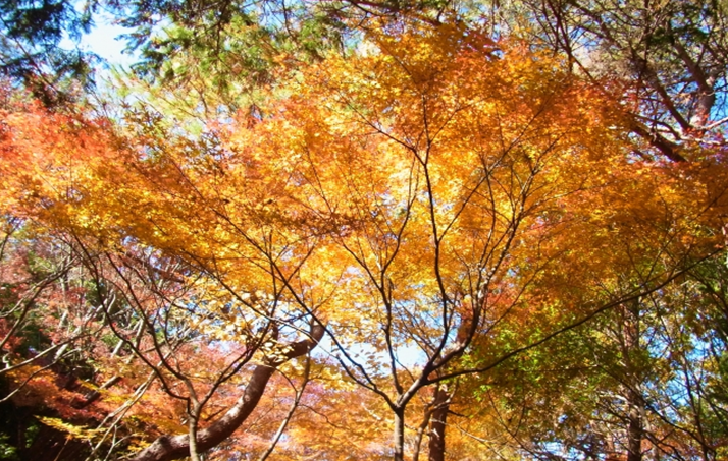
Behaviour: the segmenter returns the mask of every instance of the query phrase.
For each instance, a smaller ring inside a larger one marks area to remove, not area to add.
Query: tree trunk
[[[644,436],[644,423],[643,418],[644,402],[642,394],[643,371],[638,364],[633,363],[633,356],[640,351],[640,337],[641,333],[640,320],[641,313],[639,300],[635,300],[630,306],[626,306],[623,310],[623,353],[625,365],[625,379],[627,384],[625,395],[628,404],[627,413],[628,422],[627,433],[627,461],[642,461],[642,440]]]
[[[444,461],[446,450],[446,429],[447,417],[449,410],[449,400],[450,396],[446,389],[438,389],[436,392],[430,424],[428,451],[428,461]]]
[[[635,396],[637,398],[631,399],[629,413],[628,417],[629,421],[628,428],[628,448],[627,461],[642,461],[642,455],[641,444],[642,442],[644,429],[643,427],[641,403],[639,398]]]
[[[268,364],[261,364],[256,366],[243,396],[221,417],[208,427],[197,431],[196,441],[199,452],[207,450],[219,444],[225,440],[248,418],[259,402],[265,390],[266,386],[276,367],[287,360],[306,354],[316,345],[323,335],[325,329],[319,325],[312,329],[311,339],[294,343],[286,348],[288,352],[281,358]],[[190,456],[190,440],[189,435],[180,435],[176,436],[163,436],[159,438],[148,447],[129,460],[131,461],[169,461]]]
[[[394,422],[394,461],[404,461],[404,428],[405,430],[404,421],[404,408],[394,410],[395,417]]]

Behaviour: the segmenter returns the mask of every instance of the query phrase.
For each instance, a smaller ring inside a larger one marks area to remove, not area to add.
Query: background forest
[[[705,461],[728,459],[728,147],[725,140],[728,55],[728,4],[723,0],[451,0],[87,0],[0,0],[0,459],[44,461],[111,460],[500,460]],[[135,63],[98,78],[104,60],[78,45],[102,14],[130,30],[125,40]]]

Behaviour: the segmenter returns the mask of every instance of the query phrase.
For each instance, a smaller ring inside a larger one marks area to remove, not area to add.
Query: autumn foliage
[[[2,405],[33,409],[34,423],[74,441],[73,454],[54,447],[58,459],[121,457],[132,459],[405,459],[513,459],[643,459],[716,459],[726,446],[724,329],[702,326],[702,321],[725,322],[725,267],[716,259],[723,250],[727,183],[724,149],[697,143],[682,152],[690,161],[677,163],[636,152],[632,115],[604,89],[618,84],[570,72],[566,59],[531,47],[518,37],[497,39],[458,21],[431,24],[380,19],[364,27],[355,53],[328,53],[299,67],[292,56],[281,55],[276,83],[262,88],[255,109],[208,121],[201,133],[170,124],[148,107],[127,108],[119,118],[103,118],[87,108],[51,110],[6,96],[0,128],[3,233],[0,318]],[[34,444],[13,440],[20,456],[29,456]]]

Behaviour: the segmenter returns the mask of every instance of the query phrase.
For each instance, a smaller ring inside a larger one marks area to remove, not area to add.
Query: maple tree
[[[697,242],[694,232],[703,212],[696,203],[686,203],[691,187],[664,171],[643,164],[635,164],[594,150],[606,147],[612,154],[620,149],[619,139],[609,145],[609,130],[589,133],[599,140],[592,145],[580,130],[579,141],[568,144],[572,126],[585,126],[586,120],[577,122],[579,109],[556,115],[558,97],[527,93],[528,88],[508,91],[510,104],[522,93],[538,115],[533,115],[526,107],[515,109],[500,100],[494,105],[506,108],[492,116],[502,125],[488,129],[488,113],[469,98],[497,97],[492,88],[467,88],[485,82],[506,85],[478,53],[480,68],[486,69],[489,77],[461,83],[457,77],[478,75],[467,64],[468,52],[461,49],[453,60],[438,54],[440,42],[460,36],[439,30],[442,35],[418,36],[416,45],[396,33],[397,49],[384,35],[380,55],[367,60],[374,63],[374,70],[355,66],[356,71],[341,72],[345,77],[322,71],[314,81],[325,81],[354,118],[334,118],[335,131],[350,125],[361,127],[370,139],[380,136],[385,146],[373,148],[376,158],[367,159],[363,153],[347,159],[328,187],[325,165],[338,160],[309,159],[326,151],[326,142],[335,155],[353,148],[322,130],[321,121],[311,127],[301,156],[313,165],[302,187],[312,182],[329,213],[343,213],[353,200],[357,214],[367,221],[376,213],[374,224],[359,232],[354,225],[339,243],[352,258],[353,274],[347,280],[361,276],[359,289],[350,291],[368,293],[364,300],[348,304],[360,312],[362,306],[374,306],[371,334],[360,320],[356,342],[364,331],[370,345],[379,345],[380,355],[351,356],[346,322],[339,333],[330,318],[329,330],[339,338],[343,364],[352,379],[381,396],[395,414],[395,460],[404,458],[404,421],[409,400],[425,387],[466,373],[481,373],[515,353],[529,349],[557,332],[568,330],[599,312],[661,289]],[[425,357],[424,362],[411,367],[400,362],[403,343],[414,343]],[[512,321],[520,328],[510,331],[510,344],[488,346],[489,336],[500,335],[501,327]],[[483,333],[487,357],[478,363],[470,356],[458,363],[471,344],[476,346]],[[391,143],[409,160],[408,169],[387,164]],[[605,287],[625,276],[625,267],[641,282],[628,288]],[[479,203],[481,184],[487,198],[502,192],[490,204],[503,206],[505,202],[514,207],[510,215],[498,208]],[[457,170],[460,161],[471,174],[473,165],[483,165],[483,175],[472,183],[456,178],[474,178]],[[626,208],[621,202],[625,183],[643,200]],[[559,146],[551,135],[568,145],[568,168],[559,168]],[[468,222],[470,206],[477,210],[477,220],[491,215],[492,225]],[[305,88],[321,91],[312,81],[300,90],[307,101],[316,100]],[[479,115],[477,130],[468,131],[470,110]],[[378,194],[371,186],[383,174],[385,185]],[[490,44],[463,42],[477,53]],[[272,144],[288,156],[297,146]],[[563,120],[564,125],[538,125],[542,114],[551,123]],[[673,212],[693,217],[681,222],[673,220]],[[387,71],[376,71],[377,58],[387,63]],[[509,124],[506,117],[525,115],[526,119]],[[388,368],[390,382],[383,384],[381,370]],[[513,159],[521,148],[535,153]],[[509,135],[503,125],[516,127],[518,135]],[[497,148],[489,144],[486,133],[493,133]],[[651,249],[651,241],[672,243]],[[525,322],[544,321],[539,329]],[[303,120],[309,114],[296,112],[296,120]],[[457,134],[450,145],[449,127]],[[665,200],[674,211],[664,214]],[[642,178],[646,166],[654,176]],[[525,79],[532,83],[540,80],[532,74]],[[366,80],[352,79],[351,75],[366,75]],[[451,85],[469,89],[459,94]],[[502,173],[512,180],[509,183],[497,175]],[[529,287],[536,285],[542,289],[533,293]],[[509,67],[507,75],[520,75]],[[457,47],[444,45],[445,53]],[[545,107],[533,101],[550,101]],[[416,191],[424,190],[421,203]],[[397,69],[403,70],[396,85]],[[486,156],[501,153],[504,158]]]
[[[149,241],[165,237],[158,232],[147,233],[147,220],[151,215],[141,216],[136,239],[130,241],[128,200],[139,200],[137,193],[148,196],[157,174],[173,175],[169,156],[156,165],[154,160],[137,158],[137,184],[133,182],[134,171],[127,168],[137,153],[122,148],[105,130],[82,123],[80,119],[30,110],[19,111],[6,119],[10,133],[5,157],[9,160],[6,191],[17,200],[9,202],[10,209],[17,214],[41,212],[52,226],[65,228],[97,289],[96,310],[102,309],[108,327],[119,340],[122,348],[133,354],[133,366],[149,377],[131,403],[137,403],[152,384],[171,399],[183,402],[190,432],[200,435],[200,450],[216,445],[240,425],[257,404],[276,365],[307,352],[321,336],[320,327],[313,326],[310,340],[286,343],[284,339],[301,330],[297,325],[307,321],[285,307],[282,290],[266,278],[268,273],[260,258],[252,258],[241,279],[234,280],[244,286],[231,290],[228,277],[222,278],[224,267],[207,267],[206,235],[197,241],[203,253],[191,254],[187,264],[181,264],[184,259],[156,252],[149,246]],[[247,387],[236,403],[224,398],[235,391],[220,388],[247,366],[256,352],[264,352],[266,358],[253,367]],[[23,137],[21,128],[30,120],[36,120],[34,127],[49,136]],[[200,363],[191,359],[194,349],[206,344],[211,361]],[[189,438],[182,435],[176,456],[185,451],[195,457],[197,448],[188,444]],[[124,183],[118,195],[110,196],[102,191],[118,179]],[[27,182],[37,168],[50,172],[43,181]],[[208,418],[216,416],[212,426],[198,430],[197,425],[202,417]],[[174,198],[173,189],[171,195],[150,197],[147,209],[154,213],[154,199]],[[178,440],[164,437],[159,443],[165,451]],[[69,157],[68,145],[83,145],[83,151]],[[97,179],[98,193],[86,186],[90,178]],[[222,416],[206,408],[230,407]],[[167,423],[165,431],[179,431],[179,424]],[[178,175],[170,178],[167,187],[177,188]],[[230,303],[242,301],[246,309],[232,308]],[[87,155],[95,149],[98,155],[96,164]],[[139,456],[154,454],[154,445]],[[212,284],[205,273],[218,277]],[[193,247],[177,246],[189,253]],[[246,249],[258,253],[255,244]],[[157,240],[158,247],[171,248]],[[252,277],[256,268],[260,274],[259,278]],[[119,176],[119,168],[130,173]],[[15,187],[25,192],[15,195]],[[190,217],[180,217],[179,225]],[[160,420],[154,424],[164,428]],[[34,162],[39,155],[43,160]]]
[[[725,449],[725,430],[722,397],[707,389],[722,380],[721,363],[724,346],[707,340],[712,334],[688,320],[694,316],[703,317],[707,312],[685,300],[696,299],[696,281],[683,279],[680,283],[672,283],[663,291],[642,298],[602,316],[586,328],[579,329],[552,342],[541,350],[505,365],[487,385],[472,379],[470,384],[481,402],[476,411],[493,416],[499,422],[490,426],[503,439],[520,448],[525,457],[536,459],[570,452],[581,459],[601,455],[631,459],[720,459]],[[482,438],[485,429],[471,423],[471,433]]]
[[[197,459],[208,449],[212,458],[237,450],[261,457],[306,458],[417,459],[424,450],[432,461],[469,456],[480,431],[500,436],[498,454],[515,458],[556,456],[554,444],[597,457],[623,453],[631,460],[642,459],[648,442],[664,455],[690,457],[697,446],[706,460],[718,455],[723,438],[707,429],[707,418],[718,428],[725,411],[718,383],[706,385],[691,372],[720,381],[724,344],[719,327],[681,332],[675,325],[693,309],[671,301],[687,279],[686,300],[706,290],[715,300],[703,314],[718,326],[721,318],[722,278],[704,273],[723,243],[726,173],[715,125],[701,144],[681,143],[680,156],[692,161],[672,163],[635,155],[634,117],[604,88],[621,87],[607,76],[587,78],[569,69],[570,61],[533,49],[516,37],[494,39],[460,21],[397,18],[364,23],[355,53],[325,53],[300,68],[284,64],[269,87],[258,89],[256,111],[195,112],[195,118],[211,118],[199,134],[176,125],[148,107],[132,107],[115,121],[81,113],[44,110],[32,103],[7,103],[3,111],[2,164],[4,216],[33,230],[36,241],[53,236],[64,241],[69,260],[6,306],[18,315],[4,328],[3,353],[10,358],[30,316],[48,309],[26,301],[58,287],[71,268],[81,275],[74,315],[93,312],[93,325],[109,337],[108,344],[82,352],[96,363],[94,394],[84,430],[63,412],[53,424],[87,443],[90,458],[105,450],[134,459]],[[529,397],[543,391],[551,401],[562,383],[582,389],[567,378],[553,380],[542,368],[574,367],[591,356],[600,360],[599,372],[575,374],[608,398],[583,402],[567,393],[562,406],[579,413],[576,423]],[[592,424],[604,410],[616,416],[598,428],[617,442],[586,445],[581,434],[566,434],[570,424]],[[516,405],[530,410],[530,431],[514,431],[507,415]],[[678,387],[713,406],[684,408]],[[689,364],[701,344],[714,346],[698,367]],[[75,333],[48,342],[48,355],[79,336]],[[669,360],[649,346],[645,334],[658,335]],[[470,397],[496,399],[490,406],[468,405]],[[184,94],[179,114],[194,106],[195,98]],[[563,431],[552,437],[548,424],[555,418]],[[23,386],[43,390],[44,382],[30,378]],[[644,403],[654,398],[671,410],[654,409]],[[651,410],[649,428],[638,411]],[[608,399],[628,401],[617,408]]]

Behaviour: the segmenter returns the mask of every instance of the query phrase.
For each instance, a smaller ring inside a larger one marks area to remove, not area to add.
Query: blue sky
[[[112,65],[128,65],[134,62],[133,56],[121,53],[126,45],[124,40],[117,38],[121,35],[128,33],[133,30],[111,23],[111,18],[102,14],[95,18],[96,25],[89,34],[83,37],[80,45],[83,50],[93,52],[107,60]]]

